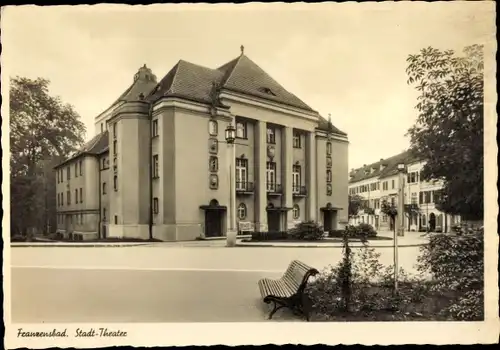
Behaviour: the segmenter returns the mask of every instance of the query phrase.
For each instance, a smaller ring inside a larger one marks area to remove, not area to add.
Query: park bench
[[[294,260],[290,264],[288,268],[282,277],[276,280],[265,278],[258,281],[258,284],[263,301],[267,304],[274,303],[274,307],[269,316],[270,320],[275,312],[281,308],[286,307],[292,310],[295,314],[304,315],[309,322],[309,303],[304,292],[309,278],[320,273],[316,269],[309,266],[298,260]]]

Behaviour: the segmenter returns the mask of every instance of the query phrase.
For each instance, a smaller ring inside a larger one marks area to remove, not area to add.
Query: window
[[[103,221],[106,221],[106,208],[103,208]]]
[[[299,133],[295,132],[293,136],[293,147],[296,148],[301,148],[301,138]]]
[[[107,194],[107,191],[106,182],[103,182],[102,185],[102,194]]]
[[[377,182],[376,185],[376,190],[380,190],[380,182]]]
[[[435,190],[437,191],[433,191],[433,202],[439,204],[441,202],[442,192],[441,190]]]
[[[384,214],[382,216],[382,222],[386,223],[387,221],[387,216],[388,215]]]
[[[70,205],[71,203],[71,192],[69,191],[67,191],[67,204]]]
[[[410,172],[412,173],[408,173],[407,178],[407,182],[410,183],[418,183],[419,181],[419,173],[417,172]]]
[[[274,128],[268,127],[267,130],[267,143],[274,144],[276,143],[275,135],[275,131]]]
[[[214,156],[210,156],[209,161],[209,171],[212,172],[217,172],[218,170],[218,158]]]
[[[391,205],[394,206],[395,206],[395,197],[391,197]]]
[[[101,129],[101,133],[103,133],[103,123],[100,124]]]
[[[301,180],[301,167],[298,165],[293,165],[292,170],[292,192],[294,193],[298,193],[300,192]]]
[[[209,134],[212,136],[217,136],[218,132],[218,125],[216,121],[214,120],[210,120],[209,123]]]
[[[78,171],[78,163],[79,165],[78,161],[76,164],[75,162],[75,177],[78,177],[79,172]]]
[[[75,203],[76,203],[80,202],[78,200],[78,189],[75,189]]]
[[[117,126],[116,122],[114,123],[113,124],[113,139],[116,139],[117,137]]]
[[[300,218],[300,208],[296,203],[293,207],[293,217],[296,221],[297,220]]]
[[[159,159],[158,155],[154,155],[153,158],[153,178],[158,178],[159,176]]]
[[[80,176],[83,176],[83,172],[82,165],[83,165],[82,161],[79,161],[79,166]]]
[[[60,182],[62,183],[64,182],[63,169],[59,169],[60,175]]]
[[[246,139],[247,137],[247,124],[243,122],[237,122],[236,125],[236,137],[239,138]]]
[[[426,214],[422,215],[421,220],[421,222],[422,226],[426,226],[426,215],[424,215]]]
[[[114,224],[117,225],[118,223],[118,217],[116,214],[114,217]]]
[[[60,181],[59,170],[57,170],[57,176],[56,174],[57,179],[57,183],[61,182]]]
[[[83,201],[82,188],[79,189],[80,203],[83,203]]]
[[[71,174],[70,167],[67,167],[67,180],[70,180]]]
[[[327,170],[326,173],[326,178],[327,182],[332,182],[332,174],[331,170]],[[365,187],[364,185],[363,188]]]
[[[267,191],[275,191],[276,189],[276,163],[272,162],[267,162],[266,169],[266,177]]]
[[[331,196],[332,194],[332,186],[329,182],[327,185],[327,196]]]
[[[326,147],[326,151],[329,156],[332,152],[332,144],[329,142],[327,142]]]
[[[80,213],[80,224],[83,224],[83,213]]]
[[[118,191],[118,178],[116,174],[114,177],[114,190],[117,191]]]
[[[395,180],[392,180],[392,189],[396,188],[395,187]]]
[[[247,173],[248,163],[246,159],[237,158],[236,161],[236,190],[246,190],[247,186]]]
[[[154,214],[158,214],[159,210],[159,205],[158,198],[156,197],[154,198],[153,199],[153,212]]]
[[[388,190],[388,183],[389,182],[385,181],[383,183],[383,190],[386,191]]]
[[[113,154],[116,155],[117,153],[117,140],[114,140],[113,143]]]
[[[247,213],[247,209],[245,204],[244,203],[240,203],[237,209],[238,216],[239,220],[243,220],[246,219]]]
[[[380,199],[375,199],[374,202],[374,209],[380,209]]]
[[[158,136],[158,119],[154,119],[152,122],[152,137],[154,137]]]
[[[328,168],[332,167],[332,158],[329,156],[327,156],[326,161],[326,165]]]

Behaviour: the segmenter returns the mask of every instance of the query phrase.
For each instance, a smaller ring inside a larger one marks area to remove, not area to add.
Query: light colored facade
[[[224,236],[230,227],[231,212],[235,213],[237,230],[242,233],[249,231],[284,231],[305,220],[315,220],[327,229],[341,229],[348,221],[347,135],[336,128],[298,98],[284,89],[243,53],[237,58],[215,70],[180,61],[159,83],[149,68],[143,66],[135,76],[133,85],[109,108],[96,118],[96,137],[78,154],[57,167],[55,171],[64,173],[83,159],[85,168],[93,172],[81,185],[76,177],[57,185],[57,193],[63,193],[63,205],[58,207],[58,230],[65,235],[78,232],[85,239],[92,237],[118,237],[153,238],[166,241],[189,240],[206,237]],[[66,205],[66,188],[80,186],[85,197],[93,198],[77,207]],[[87,226],[71,226],[69,217],[92,211]],[[224,131],[230,123],[237,128],[235,146],[226,145]]]
[[[350,224],[369,223],[378,230],[393,230],[393,224],[389,218],[380,211],[381,203],[385,200],[397,206],[398,202],[399,176],[397,170],[397,164],[403,162],[406,166],[406,173],[404,179],[404,197],[405,205],[413,204],[418,206],[418,212],[413,215],[405,214],[405,231],[412,231],[451,232],[453,225],[460,223],[460,217],[443,213],[436,208],[435,201],[443,186],[442,181],[421,181],[420,173],[426,162],[409,156],[408,151],[393,157],[356,169],[352,169],[350,173],[349,190],[349,195],[358,195],[364,199],[366,209],[361,209],[356,217],[349,218]]]

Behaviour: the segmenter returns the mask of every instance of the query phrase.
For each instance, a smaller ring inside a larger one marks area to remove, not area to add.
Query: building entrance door
[[[207,210],[205,213],[205,237],[218,237],[223,236],[222,227],[222,212],[218,210]]]
[[[324,231],[328,232],[332,230],[332,221],[333,215],[332,211],[331,211],[328,210],[323,212],[323,225]]]
[[[281,231],[280,222],[281,216],[281,212],[277,211],[268,211],[268,231],[271,232],[277,232]]]

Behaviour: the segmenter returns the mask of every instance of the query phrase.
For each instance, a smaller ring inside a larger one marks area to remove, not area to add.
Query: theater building
[[[326,230],[342,228],[348,222],[348,136],[272,78],[246,55],[242,50],[241,55],[215,70],[181,60],[159,81],[145,64],[135,75],[131,86],[106,110],[95,118],[96,135],[78,152],[56,167],[57,186],[58,232],[81,240],[109,237],[152,238],[169,241],[225,236],[230,229],[242,234],[251,231],[285,231],[301,221],[312,220],[319,222]],[[235,130],[235,144],[226,142],[225,132],[230,124]]]

